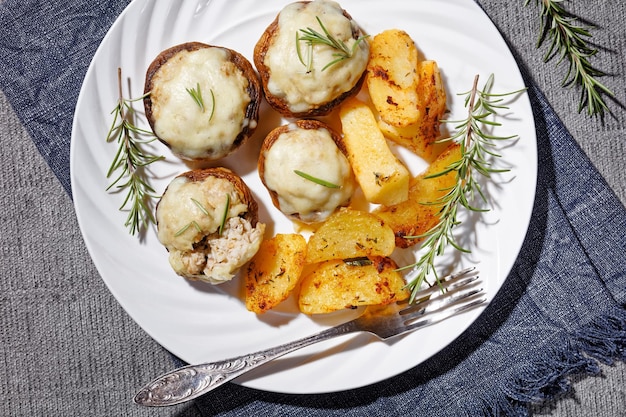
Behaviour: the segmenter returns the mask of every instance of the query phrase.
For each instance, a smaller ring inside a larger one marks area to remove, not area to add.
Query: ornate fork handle
[[[383,340],[433,324],[466,310],[481,305],[486,299],[482,288],[477,289],[475,283],[479,276],[464,275],[472,269],[467,269],[453,275],[439,286],[424,289],[419,294],[418,303],[412,304],[402,303],[403,307],[397,303],[373,310],[365,309],[362,315],[355,319],[325,330],[313,335],[266,350],[212,363],[186,366],[160,376],[137,393],[134,398],[135,403],[148,406],[165,406],[177,404],[193,399],[255,368],[286,354],[315,343],[346,334],[359,331],[370,332]]]
[[[188,401],[202,395],[227,382],[257,367],[286,354],[313,344],[359,330],[352,320],[307,337],[265,350],[217,362],[195,365],[189,365],[165,374],[154,380],[136,394],[134,398],[135,403],[147,406],[168,406]]]

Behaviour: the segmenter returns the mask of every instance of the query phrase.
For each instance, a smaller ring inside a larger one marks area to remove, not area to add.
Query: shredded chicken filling
[[[181,267],[184,274],[196,276],[200,279],[207,279],[213,282],[221,282],[231,279],[239,268],[248,261],[257,250],[263,237],[264,225],[259,223],[255,229],[248,220],[241,217],[231,217],[226,223],[221,237],[216,238],[215,234],[209,235],[194,245],[194,250],[186,252],[172,252],[173,261]]]

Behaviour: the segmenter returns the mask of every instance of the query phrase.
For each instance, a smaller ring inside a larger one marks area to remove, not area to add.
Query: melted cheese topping
[[[355,189],[354,177],[348,160],[339,149],[327,129],[303,129],[291,124],[290,129],[280,135],[264,155],[264,180],[267,187],[277,193],[280,209],[286,215],[296,217],[305,222],[316,222],[323,221],[338,207],[348,204]],[[312,176],[339,186],[341,188],[330,188],[304,178],[295,173],[295,169]]]
[[[248,81],[240,70],[229,60],[230,52],[222,48],[212,47],[191,51],[181,50],[161,66],[153,78],[153,88],[151,95],[155,134],[169,145],[174,153],[190,159],[209,158],[219,158],[229,153],[238,135],[250,122],[246,117],[246,109],[251,100],[247,91]],[[204,106],[204,111],[187,90],[197,90],[199,86]]]
[[[355,86],[365,70],[369,54],[368,42],[360,42],[351,58],[345,59],[322,70],[327,64],[336,59],[337,50],[327,45],[314,45],[312,49],[311,72],[299,59],[296,48],[296,34],[302,36],[301,29],[312,28],[320,33],[324,33],[316,19],[318,16],[326,28],[335,38],[343,41],[351,50],[356,40],[351,36],[357,25],[345,17],[342,9],[336,2],[324,0],[316,0],[309,3],[293,3],[285,7],[279,14],[277,34],[267,51],[264,62],[270,72],[268,88],[271,94],[282,98],[288,104],[289,110],[295,113],[309,110],[331,101]],[[308,48],[305,41],[300,41],[301,56],[306,64],[308,61]]]
[[[247,204],[241,201],[239,194],[230,181],[221,178],[209,177],[202,181],[193,182],[184,177],[177,177],[170,184],[159,202],[156,213],[159,240],[168,250],[170,264],[176,273],[190,279],[196,279],[216,284],[232,279],[239,268],[252,258],[258,250],[264,234],[265,225],[260,223],[253,227],[249,221],[239,216],[248,210]],[[217,235],[227,203],[227,194],[231,197],[226,222],[221,235]]]

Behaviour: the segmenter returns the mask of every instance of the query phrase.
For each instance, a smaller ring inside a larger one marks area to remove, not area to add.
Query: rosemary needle
[[[218,230],[218,235],[221,236],[223,232],[226,222],[228,218],[228,214],[230,209],[230,194],[226,193],[226,201],[221,221]]]
[[[205,108],[204,101],[202,94],[201,88],[199,83],[197,83],[195,88],[186,88],[187,93],[190,95],[193,100],[198,106],[203,113],[205,112]]]
[[[186,88],[187,93],[190,95],[193,100],[198,106],[203,114],[206,109],[203,96],[200,85],[201,84],[197,83],[195,88]],[[211,99],[212,104],[211,105],[211,112],[209,118],[209,122],[213,118],[215,111],[215,97],[213,89],[210,89]]]
[[[299,170],[294,170],[294,173],[303,178],[322,186],[329,188],[340,188],[342,187],[338,185],[325,180],[320,179],[304,172]]]
[[[174,236],[177,237],[181,235],[185,232],[193,225],[198,233],[202,233],[202,229],[196,220],[192,220],[192,221],[188,223],[176,232]],[[210,217],[209,211],[203,206],[201,202],[194,198],[190,198],[191,202],[206,216]]]

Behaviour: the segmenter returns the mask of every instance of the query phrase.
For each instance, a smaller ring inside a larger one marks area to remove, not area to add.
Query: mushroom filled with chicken
[[[159,241],[165,246],[169,253],[169,263],[177,274],[191,280],[201,280],[215,285],[231,280],[242,266],[248,262],[257,252],[264,236],[265,224],[258,222],[258,206],[250,190],[243,180],[231,170],[219,167],[192,170],[178,176],[171,181],[157,205],[156,214]]]

